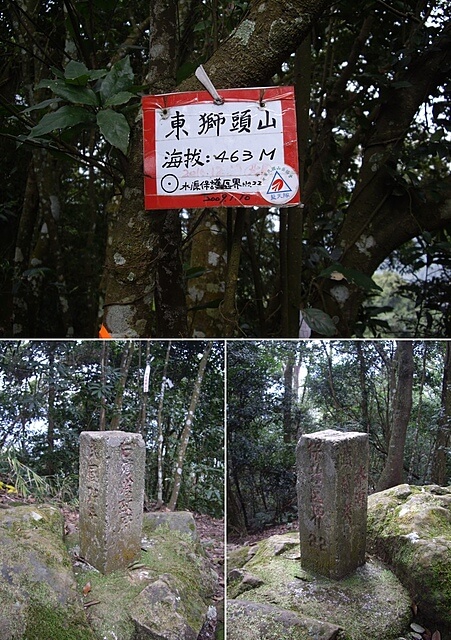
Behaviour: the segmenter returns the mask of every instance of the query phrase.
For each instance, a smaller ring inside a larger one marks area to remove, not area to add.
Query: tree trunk
[[[100,382],[101,386],[100,390],[101,394],[100,403],[99,428],[100,431],[104,431],[106,428],[106,408],[107,404],[106,391],[106,373],[108,361],[109,353],[109,344],[107,340],[102,340],[101,367],[101,378]]]
[[[202,271],[201,275],[188,280],[187,287],[187,299],[189,318],[189,335],[195,337],[221,337],[225,335],[224,322],[218,307],[224,296],[224,290],[226,278],[227,256],[226,208],[219,208],[212,211],[207,209],[199,211],[193,221],[190,231],[192,238],[190,257],[190,268]]]
[[[370,431],[370,424],[368,400],[367,375],[368,371],[361,342],[356,341],[356,345],[359,368],[359,376],[361,392],[361,408],[360,412],[362,425],[368,434]]]
[[[442,33],[430,47],[412,56],[412,60],[403,73],[398,75],[393,86],[387,90],[386,97],[374,118],[373,126],[369,130],[369,137],[360,141],[364,148],[362,164],[355,188],[344,218],[343,224],[333,243],[341,250],[340,264],[371,275],[392,251],[424,231],[443,228],[444,220],[448,218],[449,205],[451,198],[451,181],[448,177],[443,182],[442,200],[434,203],[430,193],[426,198],[417,191],[406,187],[404,195],[397,195],[393,171],[403,148],[403,143],[413,119],[420,106],[435,88],[445,81],[451,23],[447,24]],[[327,278],[321,281],[311,306],[319,306],[331,316],[339,319],[337,330],[341,337],[352,336],[359,309],[364,296],[363,290],[353,284],[342,280],[339,284]],[[398,89],[399,82],[409,83],[401,93]]]
[[[446,341],[444,360],[444,366],[442,383],[441,404],[441,412],[435,447],[433,464],[432,469],[432,481],[439,485],[445,486],[447,483],[447,460],[450,441],[451,427],[451,351],[450,342]]]
[[[408,472],[408,483],[412,482],[415,477],[418,477],[417,469],[419,465],[420,457],[420,453],[418,450],[419,435],[422,417],[423,399],[427,368],[428,351],[429,343],[424,340],[423,345],[422,370],[421,371],[420,386],[418,394],[418,406],[416,418],[415,432],[413,439],[412,450]]]
[[[169,341],[167,348],[162,377],[157,420],[158,424],[158,451],[157,474],[157,503],[156,508],[160,508],[163,504],[163,424],[162,418],[164,399],[164,394],[166,386],[167,371],[171,347],[171,341]]]
[[[170,323],[160,317],[159,329],[166,338],[186,335],[186,311],[181,304],[181,264],[175,258],[171,268],[167,269],[158,294],[162,298],[164,294],[169,298],[156,313],[150,313],[158,282],[161,243],[166,241],[161,235],[166,212],[144,212],[143,205],[142,127],[139,121],[133,129],[124,193],[119,214],[111,236],[111,256],[107,265],[106,295],[103,321],[114,337],[151,337],[157,334],[156,315],[165,313],[169,317]],[[231,36],[225,40],[204,66],[213,83],[219,88],[256,86],[266,83],[309,32],[316,19],[327,7],[333,5],[332,0],[258,0],[252,4],[245,18]],[[167,39],[170,33],[177,33],[175,15],[169,14],[165,22],[156,14],[149,30],[153,39],[158,41],[166,55],[173,45]],[[196,78],[192,77],[177,86],[178,91],[197,90],[201,88]],[[176,71],[166,62],[163,77],[174,76]],[[151,92],[161,92],[162,88],[152,77]],[[174,87],[168,82],[164,91],[171,91]],[[173,256],[177,241],[174,234]],[[176,60],[169,55],[168,61]],[[174,211],[171,216],[179,216]]]
[[[292,414],[293,402],[293,384],[294,354],[292,351],[288,357],[284,372],[284,385],[283,408],[283,439],[284,443],[289,443],[293,441],[295,434],[293,432],[293,418]]]
[[[232,485],[232,481],[228,479],[227,484],[227,525],[229,533],[233,533],[235,536],[242,537],[246,536],[248,532],[246,518],[245,508],[240,496],[239,491]]]
[[[199,365],[197,376],[194,385],[190,403],[184,427],[180,438],[177,455],[176,467],[174,476],[173,487],[168,507],[171,511],[175,510],[177,502],[181,484],[183,466],[187,447],[191,433],[194,414],[199,400],[202,382],[209,357],[212,345],[209,341],[205,350]]]
[[[404,451],[406,439],[407,428],[410,418],[412,403],[412,391],[414,366],[413,355],[413,341],[397,341],[397,367],[396,391],[393,403],[392,421],[388,453],[383,471],[377,485],[377,492],[400,484],[404,481],[403,466]]]
[[[147,416],[147,406],[149,393],[142,390],[142,396],[141,407],[139,424],[137,432],[141,433],[144,439],[146,438],[145,428]],[[152,343],[151,341],[146,341],[146,356],[145,360],[146,364],[146,369],[148,364],[150,364],[151,359],[150,356],[150,347]],[[140,359],[141,357],[141,347],[140,349]]]
[[[109,428],[116,431],[119,427],[121,418],[124,394],[128,374],[134,350],[134,342],[129,340],[123,352],[120,369],[120,376],[114,404],[114,413]]]
[[[47,417],[47,443],[46,466],[46,471],[47,475],[51,475],[55,474],[54,455],[55,427],[55,404],[56,394],[55,371],[55,343],[49,343],[49,357],[48,380],[48,394]]]

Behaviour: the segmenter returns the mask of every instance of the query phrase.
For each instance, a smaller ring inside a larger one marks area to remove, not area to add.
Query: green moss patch
[[[408,587],[413,600],[418,604],[421,618],[427,626],[440,629],[442,635],[451,634],[451,489],[434,485],[423,487],[413,487],[406,484],[369,496],[368,527],[368,543],[371,550],[391,565],[403,584]]]
[[[408,594],[394,575],[378,561],[370,560],[349,577],[339,581],[330,580],[302,570],[297,549],[297,534],[290,533],[283,536],[274,536],[259,543],[257,553],[244,565],[245,569],[262,580],[263,584],[240,595],[240,585],[232,583],[229,589],[230,598],[236,595],[237,601],[241,599],[267,605],[274,605],[284,610],[291,611],[302,617],[308,617],[342,627],[341,637],[345,640],[385,640],[399,636],[407,629],[410,618],[410,599]]]

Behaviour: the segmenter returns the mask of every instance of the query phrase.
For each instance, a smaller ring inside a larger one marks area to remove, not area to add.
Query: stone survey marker
[[[142,529],[145,466],[145,444],[140,434],[119,431],[87,432],[80,434],[80,460],[79,483],[80,515],[80,551],[82,556],[103,574],[128,566],[140,553]]]
[[[333,579],[341,579],[365,562],[367,502],[368,482],[368,435],[360,432],[343,432],[332,430],[326,430],[301,436],[297,448],[298,497],[301,555],[301,562],[304,569],[319,573]]]

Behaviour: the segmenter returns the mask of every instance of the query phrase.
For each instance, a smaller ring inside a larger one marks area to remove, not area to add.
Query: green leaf
[[[302,313],[303,319],[312,330],[319,334],[329,337],[336,335],[337,329],[331,317],[322,310],[314,308],[310,308],[306,309],[302,309]]]
[[[54,112],[46,114],[35,127],[34,126],[29,135],[34,138],[47,134],[58,129],[64,129],[83,123],[93,122],[94,118],[93,114],[87,111],[83,107],[65,105]]]
[[[442,128],[438,129],[437,129],[431,137],[431,139],[430,137],[431,142],[440,142],[445,135],[444,129]]]
[[[131,99],[136,97],[136,95],[130,92],[126,91],[122,91],[107,99],[105,103],[105,107],[115,106],[127,103]]]
[[[367,291],[374,289],[382,292],[382,288],[370,277],[358,270],[346,267],[336,263],[324,270],[319,275],[322,277],[330,277],[335,272],[342,274],[347,281],[352,282],[359,287]]]
[[[133,83],[134,78],[134,74],[130,64],[129,56],[127,56],[115,64],[103,79],[100,89],[100,94],[103,104],[114,95],[120,92],[127,91]]]
[[[54,92],[58,96],[72,103],[79,104],[83,104],[91,106],[98,106],[98,99],[95,93],[89,88],[69,84],[62,80],[53,80],[45,79],[38,84],[37,88],[48,88]]]
[[[88,69],[84,63],[71,60],[68,64],[65,69],[64,74],[65,79],[71,84],[86,86],[87,82],[90,77],[90,73]]]
[[[57,104],[61,102],[60,98],[52,98],[45,100],[35,105],[29,107],[25,109],[20,113],[25,114],[26,114],[36,110],[40,110],[49,106]]]
[[[128,144],[129,140],[130,128],[124,115],[116,112],[111,109],[105,109],[98,112],[97,117],[97,123],[103,136],[111,145],[120,149],[125,155],[127,152]]]

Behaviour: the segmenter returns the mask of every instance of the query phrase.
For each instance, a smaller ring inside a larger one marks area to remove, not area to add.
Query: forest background
[[[406,482],[417,485],[431,484],[448,485],[451,477],[451,345],[449,341],[253,341],[227,342],[227,456],[227,523],[230,536],[239,538],[277,524],[297,524],[297,507],[295,453],[297,441],[302,434],[328,429],[368,432],[370,447],[369,492],[379,491]]]
[[[81,431],[116,429],[141,433],[146,445],[146,508],[187,509],[219,518],[224,516],[224,347],[223,342],[185,341],[106,341],[0,341],[0,488],[4,485],[15,487],[24,498],[30,495],[39,500],[49,497],[76,506],[78,502],[79,435]],[[149,365],[148,391],[144,391],[144,376]]]
[[[116,337],[206,336],[231,337],[298,337],[300,321],[303,336],[450,336],[450,232],[449,119],[450,21],[445,0],[366,0],[356,12],[352,0],[156,0],[150,4],[143,0],[7,0],[0,3],[0,135],[2,139],[0,201],[0,335],[7,337],[96,337],[101,319]],[[192,72],[202,62],[217,88],[294,84],[296,88],[300,174],[303,207],[288,210],[232,209],[144,212],[143,204],[142,136],[139,103],[142,94],[201,89]]]

